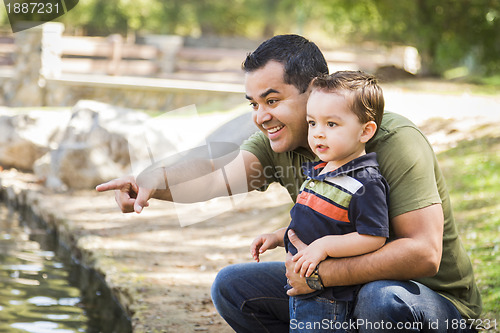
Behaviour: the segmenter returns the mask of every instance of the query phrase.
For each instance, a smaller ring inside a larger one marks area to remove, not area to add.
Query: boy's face
[[[307,99],[309,94],[308,92],[301,94],[295,86],[284,83],[284,68],[281,63],[274,61],[270,61],[264,67],[252,72],[246,73],[245,80],[246,97],[249,101],[253,109],[253,120],[260,130],[267,135],[270,140],[272,149],[276,152],[284,152],[292,150],[302,146],[308,148],[307,139],[307,124],[305,120]]]
[[[313,90],[309,98],[307,105],[307,122],[309,127],[308,138],[309,145],[314,153],[323,161],[328,162],[332,161],[334,162],[331,166],[339,167],[353,159],[360,156],[364,153],[365,145],[366,141],[363,135],[365,124],[362,124],[357,116],[350,110],[347,98],[343,95],[338,93],[319,90]]]

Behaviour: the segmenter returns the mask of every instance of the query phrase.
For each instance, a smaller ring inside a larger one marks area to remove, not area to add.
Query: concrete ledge
[[[47,81],[51,81],[71,85],[99,87],[108,87],[128,89],[159,90],[161,91],[170,90],[178,91],[179,90],[216,92],[235,93],[243,95],[245,91],[243,84],[212,82],[188,80],[154,78],[123,76],[93,75],[76,74],[63,74],[59,79],[52,78]]]

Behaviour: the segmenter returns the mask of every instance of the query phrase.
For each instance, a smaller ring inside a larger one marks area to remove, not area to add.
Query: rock
[[[69,118],[69,112],[63,110],[51,111],[42,110],[24,111],[18,111],[14,112],[7,109],[0,109],[0,165],[6,168],[14,168],[26,171],[32,171],[34,162],[46,153],[49,149],[57,140],[58,136],[65,127]]]
[[[142,112],[89,100],[81,100],[71,110],[59,111],[43,111],[19,113],[0,109],[0,164],[4,167],[11,167],[34,172],[38,179],[51,189],[62,191],[69,189],[90,189],[99,184],[127,174],[137,175],[150,165],[164,160],[176,163],[176,156],[183,159],[189,151],[199,152],[195,148],[213,142],[212,147],[222,147],[226,150],[237,151],[240,144],[252,133],[256,131],[249,112],[228,122],[228,115],[218,116],[199,116],[194,106],[185,107],[154,118]]]
[[[159,150],[159,144],[164,150],[172,146],[159,129],[150,125],[154,123],[151,117],[141,112],[93,101],[84,100],[79,102],[73,107],[71,117],[58,145],[36,163],[35,172],[37,176],[45,180],[46,186],[60,190],[68,188],[77,189],[90,189],[103,182],[132,172],[130,159],[131,153],[136,161],[151,161],[150,152]]]

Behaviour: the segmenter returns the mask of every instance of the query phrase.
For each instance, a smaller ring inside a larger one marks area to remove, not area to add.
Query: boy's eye
[[[336,126],[336,123],[332,122],[327,122],[327,126],[329,127],[333,127]]]
[[[311,127],[315,126],[315,122],[311,120],[309,121],[308,122],[309,126]]]

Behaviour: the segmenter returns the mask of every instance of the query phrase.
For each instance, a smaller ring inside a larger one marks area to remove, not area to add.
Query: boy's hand
[[[262,234],[255,238],[251,245],[250,251],[252,256],[256,262],[260,262],[259,255],[263,253],[268,249],[274,249],[279,245],[280,241],[278,237],[275,233],[270,233],[266,234]]]
[[[313,242],[308,246],[302,250],[298,251],[293,257],[292,260],[296,262],[294,272],[299,273],[301,277],[309,277],[314,271],[317,265],[322,261],[327,258],[326,248],[322,243],[323,240],[320,238]]]

